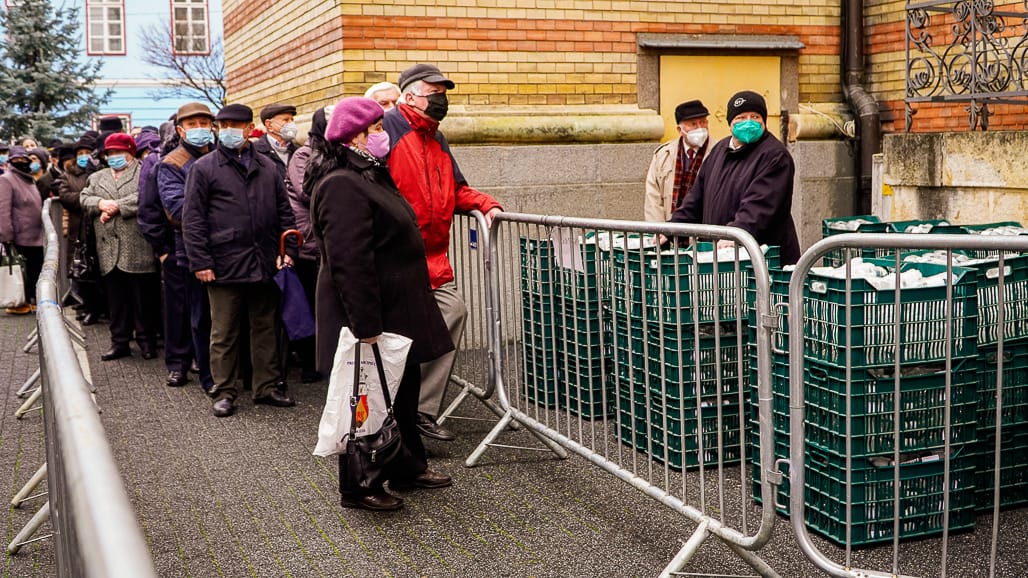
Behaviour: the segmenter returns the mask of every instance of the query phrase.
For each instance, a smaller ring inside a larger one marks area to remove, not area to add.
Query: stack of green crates
[[[1002,368],[1003,394],[1001,411],[1000,482],[1000,506],[1004,508],[1028,504],[1028,255],[1008,255],[1003,258],[1003,343]],[[999,258],[990,254],[989,262],[979,265],[979,358],[981,370],[978,374],[978,438],[973,454],[976,465],[976,480],[977,505],[980,511],[991,511],[995,484],[997,377],[999,359]],[[977,226],[981,228],[1004,225],[1021,226],[1017,223],[1007,222]]]
[[[609,415],[614,405],[614,397],[607,382],[604,362],[610,341],[609,329],[605,330],[601,315],[602,291],[605,284],[599,272],[600,261],[595,242],[580,243],[582,270],[560,266],[554,258],[552,243],[549,239],[533,239],[521,238],[520,245],[523,332],[522,336],[526,398],[530,401],[548,408],[561,406],[576,414],[590,419]]]
[[[737,271],[735,261],[695,263],[692,247],[676,252],[615,250],[612,260],[613,330],[612,379],[618,383],[619,438],[652,458],[678,469],[740,462],[743,452],[745,417],[740,397],[748,371],[748,359],[744,353],[747,342],[745,315],[745,288],[752,270],[747,260],[741,261]],[[697,252],[706,252],[714,247],[710,243],[697,246]]]
[[[977,381],[977,275],[974,270],[954,267],[952,286],[893,289],[877,289],[864,279],[850,279],[849,299],[845,280],[811,274],[806,282],[804,300],[805,384],[807,448],[805,500],[808,526],[842,545],[848,538],[856,546],[893,540],[893,517],[901,515],[899,539],[931,535],[943,530],[943,482],[947,465],[950,471],[949,529],[973,528],[975,511],[975,463],[972,455],[976,437]],[[946,265],[904,264],[903,269],[918,269],[925,277],[946,271]],[[895,477],[899,477],[900,513],[893,511]],[[945,403],[950,402],[950,429],[945,430]],[[899,423],[899,448],[895,447],[893,428]],[[847,490],[852,494],[852,509],[847,513]],[[900,465],[892,465],[896,451],[900,452]],[[945,303],[950,292],[953,300],[951,308]],[[901,319],[897,327],[894,317],[898,309]],[[894,374],[898,355],[900,377]],[[947,353],[952,361],[948,369],[945,362]],[[947,315],[954,317],[947,331]]]
[[[769,266],[771,313],[777,320],[778,327],[771,335],[772,436],[775,460],[789,458],[790,383],[788,318],[786,310],[791,272]],[[748,312],[748,346],[750,399],[749,404],[749,437],[752,460],[751,477],[753,498],[761,503],[760,476],[761,461],[760,454],[757,360],[757,334],[758,323],[756,309],[753,305],[756,299],[756,278],[750,277],[747,300],[750,305]],[[785,478],[776,493],[776,500],[782,514],[788,514],[789,480]]]
[[[529,401],[547,407],[556,407],[558,394],[558,381],[561,371],[557,364],[559,340],[556,329],[557,310],[556,281],[558,274],[551,256],[551,245],[548,239],[535,239],[521,238],[519,243],[520,259],[522,334],[522,355],[524,382],[524,393]]]

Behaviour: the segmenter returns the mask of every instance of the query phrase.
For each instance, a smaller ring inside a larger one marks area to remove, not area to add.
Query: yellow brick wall
[[[289,100],[301,105],[322,104],[340,96],[359,94],[371,84],[385,80],[395,82],[400,71],[415,62],[436,62],[460,87],[451,95],[454,104],[491,105],[532,105],[633,104],[638,101],[637,38],[638,33],[683,34],[794,35],[807,45],[799,57],[799,102],[839,101],[838,34],[839,0],[719,0],[611,1],[587,0],[440,0],[412,3],[407,0],[344,0],[339,4],[322,1],[225,0],[226,59],[231,99],[256,106],[275,100]],[[324,51],[325,40],[337,42],[338,52]],[[300,62],[294,66],[281,64],[297,57]],[[321,49],[324,53],[313,59],[309,53]]]

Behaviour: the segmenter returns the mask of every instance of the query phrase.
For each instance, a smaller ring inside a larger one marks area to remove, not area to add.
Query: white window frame
[[[91,55],[126,55],[125,6],[124,0],[86,0],[85,4],[86,18],[86,54]],[[99,37],[93,33],[93,25],[97,23],[93,15],[94,9],[98,9],[101,14],[100,24],[102,32]],[[117,20],[109,17],[108,10],[117,8],[120,16]],[[111,34],[110,25],[116,23],[120,26],[120,35]],[[113,41],[120,41],[120,50],[110,48]],[[94,49],[94,42],[97,38],[103,47],[99,50]]]
[[[210,34],[210,13],[208,0],[170,0],[170,16],[172,51],[174,55],[209,55],[211,47]],[[194,27],[202,24],[203,30],[204,50],[180,50],[177,46],[181,37],[177,30],[180,24],[185,26],[191,32],[184,39],[189,47],[192,48],[191,43],[202,36],[195,33]],[[198,8],[203,8],[203,20],[194,19],[194,11]],[[176,9],[183,9],[186,13],[185,20],[176,19]]]

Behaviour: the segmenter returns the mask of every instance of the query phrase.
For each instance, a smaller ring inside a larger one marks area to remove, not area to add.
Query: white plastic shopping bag
[[[360,343],[347,326],[341,330],[330,378],[326,402],[319,426],[317,444],[312,454],[323,457],[344,452],[350,430],[352,409],[350,403],[353,394],[354,364],[356,347],[361,347],[360,361],[361,365],[357,415],[358,425],[356,433],[358,437],[376,432],[385,420],[387,413],[374,356],[370,345]],[[401,381],[412,340],[401,335],[383,332],[378,342],[385,376],[390,395],[394,400]]]
[[[25,283],[23,273],[23,258],[5,245],[0,245],[0,308],[16,307],[25,303]]]

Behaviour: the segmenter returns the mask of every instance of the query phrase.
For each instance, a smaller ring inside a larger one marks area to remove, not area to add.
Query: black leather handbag
[[[100,280],[100,270],[97,253],[92,238],[94,234],[92,226],[84,220],[79,238],[75,242],[72,252],[72,257],[68,274],[71,279],[82,282],[95,282]]]
[[[356,437],[357,421],[357,405],[359,400],[360,366],[361,347],[359,343],[355,349],[354,378],[354,390],[350,401],[351,409],[351,427],[346,446],[345,458],[350,489],[375,490],[391,477],[395,463],[402,454],[403,447],[398,425],[394,417],[392,402],[387,385],[378,344],[371,344],[376,363],[383,396],[387,409],[387,416],[377,432],[360,437]]]

